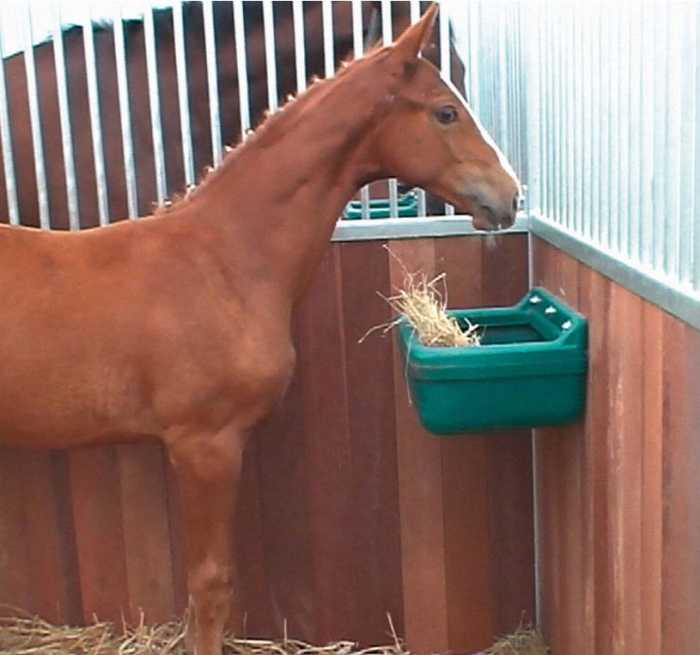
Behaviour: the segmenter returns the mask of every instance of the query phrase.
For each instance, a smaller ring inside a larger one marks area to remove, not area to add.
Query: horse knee
[[[189,590],[195,604],[195,614],[197,623],[225,621],[229,612],[233,595],[234,572],[232,566],[208,561],[195,568],[190,575]]]
[[[170,458],[176,470],[193,480],[216,482],[238,476],[242,467],[243,453],[243,445],[240,439],[226,438],[216,435],[186,439],[172,445],[169,449]]]

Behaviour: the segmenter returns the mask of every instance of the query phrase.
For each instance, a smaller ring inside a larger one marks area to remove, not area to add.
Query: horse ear
[[[405,30],[397,40],[393,47],[394,54],[400,56],[404,62],[408,63],[416,60],[422,49],[427,45],[431,38],[434,25],[438,10],[438,4],[434,2],[420,20]]]

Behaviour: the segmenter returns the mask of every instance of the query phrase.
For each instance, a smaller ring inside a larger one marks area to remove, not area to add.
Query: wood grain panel
[[[358,343],[369,328],[388,322],[391,318],[391,309],[379,295],[390,296],[389,255],[380,242],[366,242],[337,246],[341,259],[344,339],[348,397],[348,411],[351,446],[353,517],[345,532],[354,545],[354,574],[362,583],[365,599],[356,608],[356,631],[361,631],[372,644],[385,640],[388,628],[387,613],[391,616],[396,629],[403,635],[402,579],[401,575],[399,501],[396,440],[384,437],[397,432],[393,404],[386,401],[394,396],[393,361],[388,335],[384,337],[374,334]]]
[[[300,308],[300,345],[298,366],[302,381],[303,422],[307,457],[306,490],[314,576],[314,596],[323,600],[316,607],[316,641],[324,642],[332,639],[335,631],[340,630],[343,637],[351,637],[358,598],[353,567],[353,545],[344,528],[352,523],[352,447],[350,437],[342,308],[338,294],[341,277],[338,248],[333,247],[325,254],[315,281]]]
[[[35,591],[34,596],[38,612],[50,620],[60,623],[78,622],[82,616],[80,592],[77,577],[78,566],[75,545],[71,533],[60,529],[63,522],[71,526],[70,497],[67,475],[67,458],[65,453],[38,451],[24,454],[23,483],[22,492],[26,518],[26,545],[29,563],[28,586]]]
[[[587,411],[584,423],[557,430],[559,440],[550,439],[551,431],[537,430],[536,474],[538,481],[537,517],[540,539],[538,565],[542,576],[541,601],[543,621],[554,652],[581,655],[693,653],[697,650],[698,629],[694,614],[700,600],[700,517],[697,489],[700,468],[694,444],[700,435],[700,411],[689,390],[696,387],[700,374],[700,333],[541,241],[535,241],[535,278],[586,314],[589,319],[589,377]]]
[[[489,560],[488,553],[493,546],[490,517],[490,493],[489,476],[483,473],[488,470],[491,444],[489,437],[476,434],[465,438],[441,439],[443,513],[445,550],[445,567],[449,648],[456,649],[478,650],[491,643],[497,630],[495,620],[497,607],[495,591],[494,568],[489,566],[479,571],[472,570],[471,562]],[[464,238],[436,242],[436,273],[446,272],[450,306],[455,307],[482,306],[484,249],[481,240]],[[464,621],[465,616],[475,617],[473,621]]]
[[[175,618],[175,605],[174,586],[167,507],[167,486],[162,450],[158,443],[118,446],[117,453],[120,484],[124,546],[130,607],[128,615],[132,621],[137,621],[142,610],[148,622],[165,622]]]
[[[443,513],[442,456],[440,442],[426,434],[408,400],[408,391],[405,381],[405,370],[397,347],[394,342],[394,371],[396,426],[400,437],[397,442],[399,498],[400,505],[402,573],[404,593],[404,610],[405,636],[412,649],[421,654],[433,651],[443,651],[449,649],[449,629],[447,615],[447,582],[444,564],[445,530]],[[392,244],[392,250],[412,271],[420,270],[430,277],[435,275],[435,244],[431,241],[400,241]],[[393,259],[389,262],[392,286],[402,288],[404,284],[404,271],[399,262]]]
[[[642,586],[641,619],[642,655],[661,655],[662,591],[663,501],[663,403],[658,401],[663,398],[664,338],[664,314],[661,309],[646,303],[643,308],[644,347],[643,394],[644,447],[642,455],[642,532],[640,573]]]
[[[41,601],[35,601],[30,574],[30,561],[27,546],[27,520],[23,498],[25,470],[24,463],[31,457],[29,453],[7,448],[0,448],[0,497],[2,497],[2,521],[0,521],[0,603],[11,608],[23,609],[38,606]]]
[[[90,622],[95,616],[102,620],[120,622],[123,615],[129,615],[129,595],[118,464],[115,447],[79,449],[69,454],[69,464],[75,533],[77,547],[81,593],[83,604],[83,619]]]

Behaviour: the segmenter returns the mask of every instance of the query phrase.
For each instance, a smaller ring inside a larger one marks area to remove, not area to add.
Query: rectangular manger
[[[423,345],[407,320],[399,324],[399,339],[406,366],[406,374],[412,397],[424,428],[437,435],[455,435],[472,432],[563,424],[580,418],[585,405],[587,361],[587,320],[543,288],[534,288],[516,305],[504,308],[464,309],[448,311],[466,329],[471,323],[480,326],[482,345],[467,347],[436,347]]]

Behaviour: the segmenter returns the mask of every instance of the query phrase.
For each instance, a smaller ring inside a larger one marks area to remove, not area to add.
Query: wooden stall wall
[[[433,439],[422,430],[408,401],[403,369],[391,336],[372,335],[359,345],[358,340],[370,327],[388,321],[391,313],[376,291],[386,294],[403,279],[401,265],[377,242],[333,244],[293,322],[299,351],[298,372],[283,405],[259,431],[246,457],[244,491],[236,527],[241,584],[239,596],[249,635],[281,636],[285,620],[289,634],[316,642],[344,638],[370,643],[388,641],[387,612],[416,653],[478,650],[534,613],[534,577],[531,448],[528,432],[448,440]],[[0,603],[40,614],[52,621],[76,623],[98,618],[135,621],[142,609],[148,621],[163,621],[181,613],[186,603],[177,497],[169,467],[157,443],[68,452],[0,451]],[[527,260],[524,235],[499,236],[494,249],[479,237],[396,241],[390,247],[409,269],[448,274],[451,305],[508,304],[526,292]]]
[[[535,462],[537,489],[539,596],[543,625],[554,655],[696,655],[700,641],[700,427],[700,333],[542,241],[536,240],[534,258],[536,282],[556,293],[588,316],[590,327],[590,366],[586,420],[571,428],[536,430]]]

